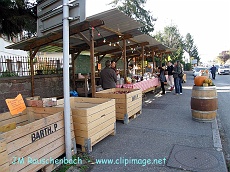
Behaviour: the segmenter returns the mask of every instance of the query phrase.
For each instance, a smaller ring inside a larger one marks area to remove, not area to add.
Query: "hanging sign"
[[[101,70],[101,65],[102,64],[98,63],[98,70]]]
[[[14,99],[7,99],[5,100],[10,111],[11,115],[16,115],[20,113],[26,109],[26,106],[24,102],[23,98],[21,94],[20,94]]]

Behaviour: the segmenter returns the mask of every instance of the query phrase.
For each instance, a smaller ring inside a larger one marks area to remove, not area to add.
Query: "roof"
[[[129,47],[136,46],[140,47],[144,42],[149,48],[153,47],[157,47],[158,50],[165,50],[169,51],[169,48],[163,45],[152,37],[141,33],[139,29],[142,25],[122,12],[117,9],[112,9],[86,18],[86,20],[77,24],[70,26],[70,37],[69,41],[70,53],[74,53],[89,50],[90,46],[88,45],[87,40],[90,41],[90,35],[89,28],[93,27],[94,29],[95,53],[102,54],[110,54],[121,53],[123,45],[123,39],[127,40],[126,46]],[[37,37],[16,43],[6,47],[6,48],[13,49],[25,50],[26,51],[38,49],[39,52],[62,52],[63,49],[62,30],[61,28],[60,30],[53,32],[41,37]]]

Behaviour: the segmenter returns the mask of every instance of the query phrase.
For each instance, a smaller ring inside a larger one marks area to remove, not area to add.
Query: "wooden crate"
[[[142,94],[141,90],[137,89],[123,88],[111,88],[113,89],[109,89],[98,92],[96,92],[95,97],[102,98],[110,98],[115,99],[116,107],[116,118],[117,120],[121,120],[126,124],[130,122],[128,121],[132,118],[135,118],[137,114],[141,114],[142,106]],[[114,94],[114,92],[118,92],[119,91],[127,91],[130,93],[122,94]]]
[[[13,171],[11,172],[20,171],[37,171],[48,165],[48,166],[53,163],[49,161],[50,158],[55,159],[65,153],[64,136],[64,108],[57,108],[49,107],[43,108],[31,107],[27,107],[21,114],[12,116],[9,112],[4,113],[0,114],[0,127],[8,124],[15,123],[18,127],[12,130],[0,133],[0,169],[4,171]],[[72,140],[74,141],[73,123],[71,121]],[[32,163],[33,159],[35,161]]]
[[[72,112],[74,128],[75,137],[76,141],[77,144],[81,145],[82,149],[83,152],[87,151],[88,153],[93,151],[92,150],[92,146],[93,146],[100,141],[109,135],[115,135],[116,129],[115,106],[115,100],[113,99],[103,99],[93,98],[75,97],[71,97],[70,100],[70,104]],[[62,99],[57,101],[57,103],[59,107],[64,105],[64,100]]]

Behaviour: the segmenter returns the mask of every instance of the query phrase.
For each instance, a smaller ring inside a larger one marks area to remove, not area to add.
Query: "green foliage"
[[[6,71],[1,73],[0,76],[1,78],[6,77],[11,77],[18,76],[16,73],[12,72],[6,70]]]
[[[194,46],[194,40],[191,35],[192,34],[188,33],[187,34],[183,42],[184,44],[184,50],[189,54],[190,60],[193,56],[193,58],[198,60],[196,61],[199,62],[200,60],[199,54],[198,52],[198,48],[197,48],[195,44]]]
[[[168,46],[170,48],[174,48],[177,50],[170,55],[170,56],[173,62],[174,61],[178,61],[176,60],[183,61],[183,56],[184,52],[183,47],[183,42],[182,40],[183,38],[180,33],[177,27],[178,26],[172,25],[174,26],[167,26],[165,27],[163,32],[157,32],[155,36],[154,36],[156,40],[157,40],[163,44],[164,45]]]
[[[187,34],[184,40],[184,50],[188,53],[191,58],[192,56],[192,50],[194,46],[194,41],[190,33],[187,33]]]
[[[186,63],[185,65],[185,69],[183,70],[189,71],[193,68],[192,67],[191,63]]]
[[[194,46],[191,51],[191,56],[189,57],[194,57],[192,58],[197,59],[197,64],[200,60],[200,58],[198,52],[198,48],[195,46]]]
[[[14,0],[16,1],[10,0],[1,0],[0,3],[0,34],[4,34],[10,36],[14,36],[19,33],[23,31],[27,31],[30,33],[35,33],[36,31],[36,4],[33,4],[26,0]]]
[[[155,21],[155,19],[150,14],[151,12],[144,9],[144,5],[146,4],[146,0],[113,0],[110,4],[117,7],[119,10],[125,13],[130,17],[140,22],[143,26],[141,29],[142,32],[146,34],[148,34],[153,31],[154,31],[154,26],[153,21]]]

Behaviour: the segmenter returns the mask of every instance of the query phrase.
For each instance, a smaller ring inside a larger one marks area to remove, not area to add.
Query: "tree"
[[[115,8],[115,6],[121,11],[125,13],[130,17],[140,22],[143,26],[141,29],[142,32],[146,34],[150,34],[149,33],[154,31],[154,26],[153,21],[155,21],[155,20],[150,14],[151,12],[144,9],[144,6],[147,0],[114,0],[109,4],[112,4]]]
[[[191,35],[190,33],[187,33],[185,38],[183,42],[184,46],[185,53],[186,51],[189,55],[190,61],[192,58],[197,59],[197,64],[200,60],[199,54],[198,52],[198,48],[197,48],[195,44],[194,46],[194,40]]]
[[[195,45],[191,50],[191,56],[189,57],[194,57],[192,58],[197,59],[197,65],[199,63],[200,59],[198,51],[198,49]]]
[[[184,51],[183,46],[183,42],[182,40],[183,38],[180,33],[177,27],[178,26],[173,25],[171,26],[167,26],[165,27],[163,32],[157,32],[155,36],[154,37],[160,42],[164,45],[168,46],[170,48],[175,48],[176,50],[176,51],[172,53],[170,57],[171,57],[172,61],[174,61],[178,60],[182,62],[183,60],[183,55]]]
[[[187,33],[184,42],[183,40],[184,44],[184,50],[188,53],[190,58],[192,57],[191,52],[192,54],[192,48],[194,48],[194,41],[190,33]]]
[[[226,62],[226,61],[230,59],[230,52],[228,51],[222,51],[218,57],[222,62],[223,60],[224,65]]]
[[[28,2],[27,0],[1,0],[0,3],[0,12],[1,10],[0,17],[0,34],[4,34],[8,36],[14,36],[23,31],[26,31],[30,33],[35,33],[36,31],[36,19],[37,21],[36,12],[36,4]]]

